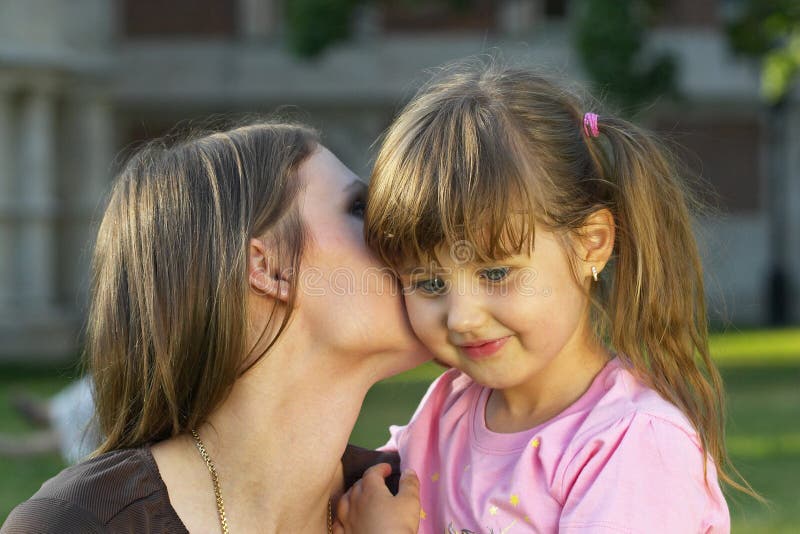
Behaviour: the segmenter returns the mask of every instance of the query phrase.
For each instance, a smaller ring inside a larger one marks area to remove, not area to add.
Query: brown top
[[[23,533],[70,533],[152,532],[189,533],[170,503],[166,486],[161,478],[149,446],[139,448],[113,451],[68,468],[43,484],[39,491],[12,511],[0,530],[0,534]]]
[[[43,484],[39,491],[12,511],[0,530],[0,534],[35,533],[74,534],[81,533],[154,532],[189,533],[170,503],[167,490],[148,445],[138,448],[113,451],[68,468]],[[392,466],[393,474],[387,478],[387,485],[396,495],[399,478],[399,458],[395,452],[374,451],[349,445],[342,458],[345,490],[359,479],[368,467],[380,462],[387,462]]]

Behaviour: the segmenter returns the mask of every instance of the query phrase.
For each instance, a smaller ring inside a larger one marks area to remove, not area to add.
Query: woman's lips
[[[471,359],[480,359],[488,357],[499,351],[509,338],[509,336],[492,340],[483,340],[472,343],[460,345],[460,349]]]

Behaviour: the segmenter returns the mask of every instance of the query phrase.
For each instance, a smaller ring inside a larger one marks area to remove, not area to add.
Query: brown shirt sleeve
[[[396,452],[372,450],[349,444],[348,444],[342,459],[344,482],[344,491],[348,490],[354,483],[360,479],[368,468],[379,463],[388,463],[392,468],[392,474],[386,478],[386,484],[392,494],[397,494],[399,486],[400,470],[400,457]]]
[[[0,530],[1,534],[29,534],[33,533],[50,534],[59,534],[100,533],[109,532],[96,519],[93,515],[69,502],[52,498],[33,498],[15,507]]]
[[[34,496],[14,509],[0,530],[0,534],[13,533],[76,533],[157,532],[184,533],[188,532],[170,504],[167,490],[161,478],[149,447],[114,451],[66,469],[45,483]]]

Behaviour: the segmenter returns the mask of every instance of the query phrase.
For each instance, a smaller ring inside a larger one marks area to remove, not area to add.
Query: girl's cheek
[[[430,340],[438,323],[435,320],[435,311],[433,306],[426,302],[421,298],[412,294],[405,296],[406,309],[409,317],[409,321],[414,332],[420,340],[426,343]]]

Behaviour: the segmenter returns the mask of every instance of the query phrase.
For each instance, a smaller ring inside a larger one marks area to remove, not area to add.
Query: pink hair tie
[[[594,113],[589,112],[584,115],[583,123],[584,131],[586,135],[595,138],[599,136],[598,119],[598,115]]]

